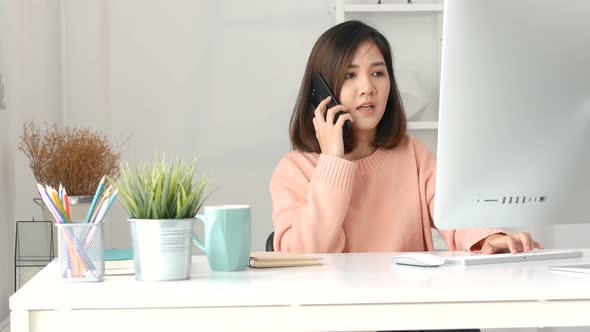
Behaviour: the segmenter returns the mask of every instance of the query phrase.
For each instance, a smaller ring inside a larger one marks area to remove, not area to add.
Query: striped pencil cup
[[[56,223],[58,240],[59,269],[61,278],[68,281],[79,281],[84,282],[103,281],[105,268],[104,249],[105,245],[104,240],[103,223]]]

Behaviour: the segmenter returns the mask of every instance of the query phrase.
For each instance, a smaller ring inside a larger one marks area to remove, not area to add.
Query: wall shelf
[[[436,121],[409,121],[408,124],[407,128],[410,130],[434,130],[438,129],[438,122]]]
[[[332,0],[335,23],[341,23],[348,20],[359,20],[375,27],[386,36],[392,45],[397,65],[396,70],[398,85],[407,112],[411,115],[417,112],[422,112],[420,116],[414,117],[417,121],[408,121],[407,128],[408,132],[417,136],[436,154],[438,125],[438,106],[439,102],[443,15],[444,9],[444,2],[440,0],[425,0],[420,3],[410,3],[400,0],[379,4],[375,1],[357,0]]]
[[[353,12],[384,12],[405,13],[428,12],[443,12],[443,4],[348,4],[343,6],[343,11],[352,13]]]

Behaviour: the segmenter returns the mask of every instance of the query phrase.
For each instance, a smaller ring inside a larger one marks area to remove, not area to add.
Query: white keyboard
[[[445,264],[454,265],[462,265],[466,266],[473,265],[490,264],[503,263],[520,262],[546,260],[562,259],[582,257],[584,253],[581,251],[567,250],[534,250],[536,251],[518,253],[514,254],[510,253],[502,254],[494,254],[490,255],[478,253],[467,253],[464,255],[449,257],[445,257]]]

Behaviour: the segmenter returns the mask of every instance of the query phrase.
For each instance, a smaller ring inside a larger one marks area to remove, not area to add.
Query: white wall
[[[10,148],[10,138],[8,134],[9,123],[12,112],[9,98],[6,95],[4,101],[0,101],[7,104],[5,111],[0,107],[0,186],[0,226],[0,323],[8,313],[8,298],[12,293],[12,284],[13,280],[12,267],[12,233],[9,229],[13,228],[14,208],[14,198],[13,167],[12,158],[13,154]],[[7,45],[5,42],[5,34],[10,31],[7,22],[6,10],[7,6],[6,1],[2,0],[0,3],[0,76],[2,76],[2,82],[7,90],[11,88],[10,81],[7,76],[8,75],[7,60]]]
[[[12,114],[13,124],[9,130],[9,134],[12,140],[11,149],[14,153],[15,189],[16,204],[15,208],[16,218],[22,220],[41,216],[41,210],[31,201],[36,195],[35,182],[26,157],[17,148],[22,132],[23,124],[33,120],[40,124],[47,123],[51,124],[59,121],[61,105],[59,35],[59,1],[42,1],[26,0],[24,1],[8,1],[12,12],[10,16],[12,32],[7,37],[7,46],[10,52],[8,59],[9,67],[12,74],[10,78],[13,89],[9,95],[14,105]]]
[[[270,197],[267,191],[270,177],[279,158],[289,150],[288,121],[309,52],[315,39],[332,24],[329,1],[293,1],[277,3],[269,0],[252,2],[232,1],[217,2],[205,1],[151,2],[137,1],[79,4],[74,1],[65,1],[66,35],[66,123],[95,127],[108,134],[117,142],[131,136],[124,155],[126,161],[149,161],[154,159],[154,152],[165,153],[168,158],[182,157],[188,159],[198,156],[200,168],[215,179],[214,186],[219,188],[208,200],[209,204],[251,204],[253,208],[253,249],[263,250],[266,237],[272,230]],[[111,213],[109,245],[117,247],[130,245],[125,213],[118,205]]]
[[[34,181],[25,156],[17,148],[19,138],[22,133],[22,124],[33,119],[41,123],[45,121],[52,123],[58,121],[60,105],[59,26],[58,2],[26,0],[20,1],[0,0],[0,40],[1,44],[0,71],[5,77],[7,111],[0,113],[0,186],[1,190],[0,205],[0,242],[2,247],[0,257],[0,321],[8,314],[8,296],[12,294],[13,286],[14,233],[16,220],[29,220],[33,217],[40,218],[40,210],[31,202],[35,192]]]
[[[8,298],[12,293],[13,274],[12,273],[12,232],[10,231],[13,225],[12,221],[14,216],[14,200],[13,167],[12,158],[13,154],[9,147],[10,145],[10,139],[8,133],[9,124],[10,120],[9,115],[13,113],[9,103],[10,100],[6,95],[4,101],[0,100],[0,103],[6,103],[6,108],[4,111],[0,106],[0,189],[0,230],[0,323],[8,314]],[[10,81],[8,78],[6,33],[10,31],[8,26],[7,7],[6,0],[0,1],[0,75],[5,88],[5,93],[11,88]]]
[[[14,213],[13,208],[14,204],[14,200],[11,194],[14,187],[11,174],[13,165],[9,162],[11,154],[8,150],[8,136],[5,134],[8,126],[8,117],[7,112],[0,112],[0,154],[2,157],[0,160],[0,187],[3,191],[0,195],[0,231],[0,261],[0,323],[8,314],[8,297],[12,294],[13,288],[13,271],[12,267],[13,255],[13,239],[11,231],[4,231],[14,229]],[[0,54],[0,62],[2,60]],[[3,73],[1,69],[0,73]]]
[[[14,206],[12,172],[12,154],[9,150],[9,137],[7,134],[10,110],[8,108],[4,111],[0,110],[0,186],[0,220],[0,323],[8,313],[8,296],[12,294],[12,278],[11,249],[12,242],[11,231],[5,231],[11,229],[14,212]],[[6,70],[3,40],[1,37],[4,26],[3,21],[3,3],[0,1],[0,74],[5,81]],[[6,81],[7,88],[9,86]]]

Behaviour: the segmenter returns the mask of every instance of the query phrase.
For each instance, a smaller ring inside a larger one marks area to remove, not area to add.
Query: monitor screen
[[[441,77],[434,224],[441,229],[492,227],[515,227],[548,224],[590,223],[590,32],[590,0],[452,0],[445,2],[444,10]]]

